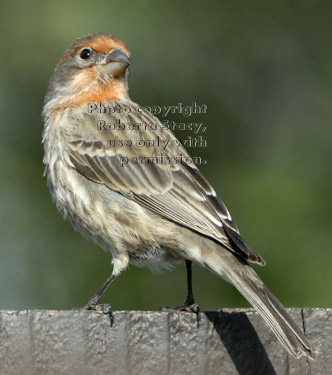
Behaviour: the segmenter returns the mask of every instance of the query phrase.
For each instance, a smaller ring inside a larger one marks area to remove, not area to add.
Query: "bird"
[[[113,267],[111,274],[83,308],[96,309],[106,288],[130,265],[146,266],[153,270],[162,267],[168,268],[180,262],[186,262],[188,295],[180,309],[198,312],[192,289],[192,263],[202,266],[233,285],[258,312],[287,351],[296,358],[303,356],[315,359],[313,351],[306,337],[279,301],[265,285],[249,263],[265,265],[264,259],[243,241],[237,226],[225,205],[207,180],[192,161],[187,151],[165,125],[148,110],[130,99],[128,83],[129,67],[131,63],[129,50],[123,42],[112,36],[100,33],[85,35],[75,40],[67,49],[56,65],[48,85],[42,114],[44,122],[43,139],[45,173],[52,198],[63,217],[71,222],[73,228],[111,254]],[[156,138],[168,146],[163,148],[150,144]]]

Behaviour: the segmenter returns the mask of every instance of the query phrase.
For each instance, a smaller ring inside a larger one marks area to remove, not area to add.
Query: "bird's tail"
[[[267,323],[281,343],[294,357],[298,358],[304,355],[311,359],[315,358],[309,343],[303,333],[282,305],[272,293],[264,284],[253,269],[244,261],[235,255],[215,244],[212,249],[207,250],[204,257],[204,265],[201,260],[198,262],[208,268],[235,286],[257,311]]]

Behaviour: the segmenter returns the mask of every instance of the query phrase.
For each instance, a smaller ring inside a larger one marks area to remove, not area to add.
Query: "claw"
[[[194,313],[196,314],[197,328],[199,328],[201,317],[200,309],[199,305],[195,303],[189,304],[184,303],[184,304],[178,306],[172,307],[167,307],[169,306],[163,307],[160,309],[163,311],[182,311]]]
[[[80,311],[94,311],[98,313],[102,313],[108,315],[110,320],[110,324],[112,328],[114,321],[114,316],[112,308],[109,304],[94,304],[89,302],[89,303],[82,307],[76,308],[78,307],[76,307],[71,310]]]
[[[109,304],[99,304],[94,307],[94,308],[96,311],[100,311],[104,314],[105,314],[109,316],[111,328],[113,326],[114,320],[114,316],[112,308]]]

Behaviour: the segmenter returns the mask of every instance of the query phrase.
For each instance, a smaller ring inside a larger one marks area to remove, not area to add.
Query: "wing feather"
[[[134,131],[112,130],[106,131],[97,129],[96,124],[98,119],[93,115],[84,114],[80,124],[76,125],[75,130],[68,139],[70,160],[75,168],[88,179],[105,185],[111,189],[117,191],[150,210],[179,224],[204,235],[220,243],[225,247],[246,259],[264,265],[264,261],[258,254],[244,243],[234,222],[225,206],[209,183],[194,165],[183,162],[175,162],[180,154],[184,157],[189,157],[188,153],[177,141],[173,133],[165,128],[163,124],[150,113],[139,108],[136,104],[127,102],[124,104],[132,110],[129,120],[130,124],[146,124],[146,129],[141,128]],[[111,123],[126,123],[128,119],[120,113],[103,113],[102,117]],[[139,140],[146,142],[150,140],[155,147],[135,147]],[[160,155],[174,161],[167,164],[157,162]],[[156,142],[168,141],[168,146],[163,149],[156,147]],[[121,141],[130,139],[133,147],[123,147]],[[150,129],[148,124],[154,124],[154,130]],[[114,146],[109,147],[111,138]]]

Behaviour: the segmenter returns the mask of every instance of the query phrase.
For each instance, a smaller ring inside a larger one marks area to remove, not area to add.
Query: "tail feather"
[[[261,281],[253,269],[248,266],[244,266],[246,270],[241,275],[237,275],[233,278],[232,283],[243,295],[247,299],[263,318],[270,327],[276,336],[282,344],[294,357],[298,358],[304,355],[312,359],[315,359],[308,341],[301,330],[282,305],[267,287]]]
[[[257,311],[267,323],[286,350],[295,357],[307,356],[311,359],[315,359],[310,345],[304,334],[282,305],[272,293],[264,284],[253,269],[243,260],[225,249],[219,246],[204,252],[204,265],[200,258],[200,263],[214,272],[235,286],[239,291]]]

